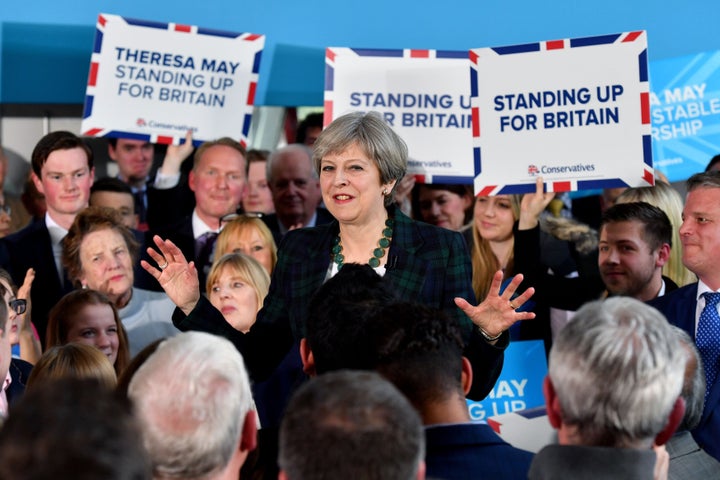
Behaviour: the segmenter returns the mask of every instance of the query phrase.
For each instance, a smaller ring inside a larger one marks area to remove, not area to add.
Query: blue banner
[[[505,357],[503,369],[494,387],[486,399],[479,402],[466,400],[472,421],[485,421],[490,417],[545,405],[542,389],[543,382],[547,372],[547,364],[543,342],[539,340],[512,342],[505,351]]]
[[[693,174],[702,171],[713,156],[720,153],[720,52],[715,51],[649,63],[651,90],[650,100],[652,123],[652,144],[655,167],[661,171],[673,182],[685,180]]]

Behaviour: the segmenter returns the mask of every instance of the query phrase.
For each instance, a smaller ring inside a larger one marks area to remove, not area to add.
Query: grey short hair
[[[405,397],[388,381],[375,372],[352,370],[341,370],[321,375],[310,380],[293,395],[282,421],[280,432],[278,463],[290,479],[308,479],[331,478],[335,479],[368,478],[376,480],[408,480],[416,478],[419,466],[424,457],[424,434],[420,417]]]
[[[694,429],[700,422],[702,416],[704,405],[704,400],[706,389],[706,383],[703,365],[699,352],[693,340],[687,332],[676,326],[672,326],[688,358],[681,395],[685,402],[685,411],[683,419],[678,427],[678,431],[686,431]]]
[[[272,172],[273,170],[273,164],[285,153],[296,151],[303,153],[307,157],[308,167],[311,178],[318,180],[318,173],[313,164],[313,152],[308,146],[301,144],[291,144],[284,147],[282,147],[272,152],[268,157],[266,164],[266,179],[269,184],[272,184],[273,180]]]
[[[328,155],[341,152],[353,144],[357,144],[362,151],[376,164],[379,170],[382,184],[386,184],[393,180],[400,180],[405,174],[407,169],[408,151],[406,143],[392,129],[378,112],[354,112],[339,117],[326,127],[317,139],[313,147],[313,159],[316,172],[320,172],[321,160]],[[392,195],[386,195],[386,204],[392,203]]]
[[[571,321],[559,334],[551,350],[549,362],[549,376],[560,404],[562,422],[576,428],[579,439],[586,445],[617,447],[646,447],[665,426],[682,387],[684,370],[687,359],[671,326],[659,311],[631,297],[614,297],[603,301],[591,302],[582,307]]]
[[[242,357],[230,341],[204,332],[184,332],[164,341],[134,375],[129,386],[128,395],[135,403],[137,415],[141,421],[145,446],[151,458],[154,474],[160,477],[183,478],[206,478],[224,468],[239,445],[245,417],[253,406],[249,380]]]
[[[698,188],[720,188],[720,171],[708,171],[694,174],[686,181],[686,190],[689,192]]]

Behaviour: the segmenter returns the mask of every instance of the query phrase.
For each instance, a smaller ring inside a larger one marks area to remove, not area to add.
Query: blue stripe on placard
[[[227,38],[236,38],[244,34],[243,33],[233,32],[221,30],[202,28],[198,27],[197,34],[212,36]]]
[[[169,25],[168,23],[164,23],[144,20],[130,18],[122,17],[129,25],[139,26],[144,27],[160,29],[167,29]]]
[[[620,36],[620,34],[612,34],[610,35],[606,35],[582,38],[570,39],[570,48],[592,46],[614,43]]]
[[[403,57],[403,50],[391,49],[357,49],[353,48],[351,50],[360,56],[383,57]]]
[[[525,44],[509,46],[492,48],[493,51],[500,55],[514,54],[521,53],[535,52],[540,51],[540,43],[532,43],[530,44]]]
[[[436,58],[445,58],[468,59],[469,55],[468,51],[441,50],[436,50]]]
[[[94,96],[90,95],[86,95],[84,106],[83,119],[90,117],[92,113],[93,108]]]
[[[647,53],[647,49],[644,49],[639,56],[639,72],[640,82],[648,82],[648,68]]]

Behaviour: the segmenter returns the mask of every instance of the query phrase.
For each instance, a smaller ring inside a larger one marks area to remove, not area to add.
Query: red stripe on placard
[[[262,35],[260,34],[251,34],[244,38],[245,41],[254,41],[262,37]]]
[[[173,137],[169,136],[158,136],[156,142],[156,143],[161,144],[166,144],[168,145],[173,143]]]
[[[480,137],[480,116],[478,107],[474,107],[471,109],[472,115],[472,133],[473,137]]]
[[[478,196],[486,196],[490,195],[495,189],[497,187],[493,185],[491,186],[487,186],[481,190],[478,194]]]
[[[326,51],[326,58],[327,58],[332,62],[336,61],[335,60],[335,53],[329,48],[327,48]]]
[[[650,119],[650,111],[649,92],[644,92],[640,94],[641,106],[641,124],[649,124],[651,120]]]
[[[325,127],[330,124],[333,118],[333,102],[331,101],[325,101],[324,103],[324,107],[323,126]]]
[[[565,48],[565,44],[564,40],[554,40],[552,41],[548,41],[546,42],[546,46],[547,50],[556,50]]]
[[[99,15],[98,19],[98,23],[102,26],[104,27],[105,26],[107,21],[105,17],[103,15]]]
[[[246,140],[242,140],[239,142],[243,148],[247,148],[247,144]]]
[[[88,85],[91,86],[96,86],[96,83],[99,65],[97,62],[91,62],[91,66],[89,74]]]
[[[256,91],[257,83],[255,82],[251,82],[249,86],[249,88],[247,100],[247,104],[249,105],[253,105],[254,103],[254,99]]]
[[[174,28],[174,30],[179,32],[190,33],[192,27],[189,25],[184,25],[176,24]]]
[[[416,174],[415,176],[414,174],[415,181],[422,184],[426,183],[426,179],[425,175],[420,174]]]
[[[570,191],[571,189],[571,182],[553,182],[553,191],[556,192],[561,192]]]
[[[634,32],[630,32],[626,37],[622,39],[622,42],[632,42],[636,40],[642,33],[642,31],[636,31]]]
[[[647,182],[652,185],[654,184],[654,177],[653,173],[648,170],[645,170],[643,175],[643,179]]]
[[[499,435],[501,432],[501,426],[502,424],[495,420],[489,419],[487,419],[487,423],[492,429],[494,431]]]
[[[410,57],[413,58],[429,58],[429,50],[410,50]]]
[[[470,51],[469,54],[470,61],[476,65],[479,58],[479,55],[472,51]]]
[[[98,128],[93,128],[83,133],[83,136],[94,136],[98,133],[102,131],[104,129]]]

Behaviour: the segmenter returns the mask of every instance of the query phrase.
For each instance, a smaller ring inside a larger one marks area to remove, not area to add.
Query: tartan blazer
[[[241,334],[230,327],[206,299],[202,299],[187,318],[177,311],[173,321],[180,330],[198,329],[222,335],[234,342],[245,358],[249,370],[256,381],[269,376],[293,344],[304,337],[308,305],[313,295],[326,279],[331,259],[332,244],[339,232],[338,222],[290,231],[284,237],[278,249],[278,262],[273,272],[269,292],[253,326],[247,334]],[[475,305],[476,300],[471,286],[471,265],[465,241],[459,233],[412,220],[397,209],[389,206],[389,215],[395,219],[393,236],[389,250],[385,277],[401,300],[419,302],[441,310],[459,321],[466,345],[465,354],[473,365],[475,375],[469,398],[484,398],[493,386],[502,367],[503,352],[508,342],[506,333],[495,346],[486,343],[470,320],[454,303],[454,297],[462,297]]]
[[[694,339],[696,335],[696,315],[698,283],[692,283],[647,302],[662,312],[670,323],[683,329]],[[699,425],[691,433],[698,444],[709,454],[720,461],[720,379],[716,379],[713,385],[706,385],[708,393]]]

